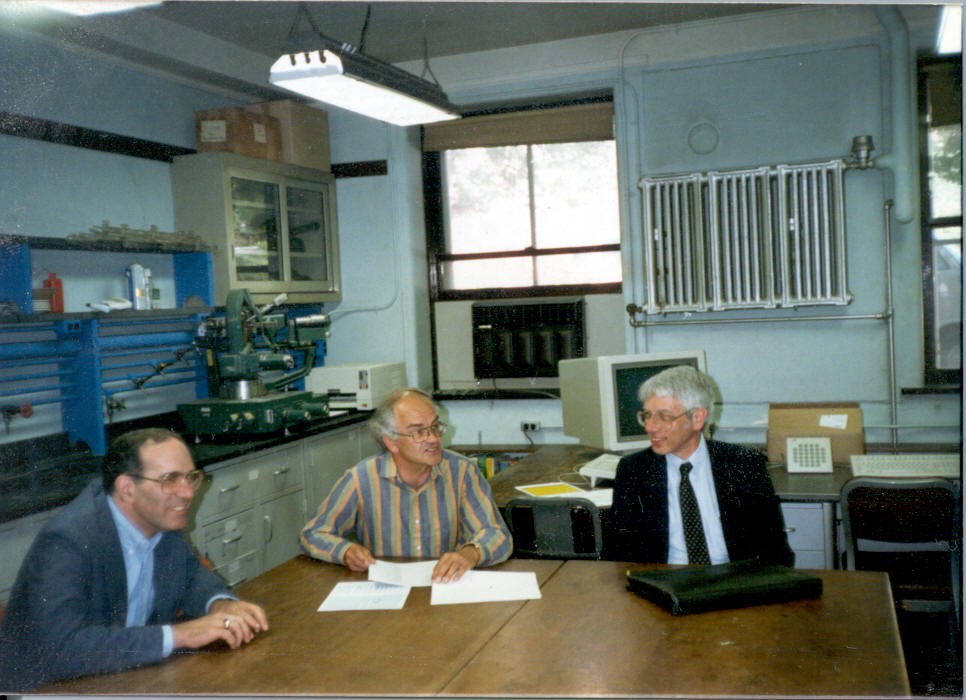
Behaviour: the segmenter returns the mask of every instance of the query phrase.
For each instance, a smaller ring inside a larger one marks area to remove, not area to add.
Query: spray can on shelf
[[[55,273],[51,272],[47,279],[43,280],[43,287],[48,288],[53,290],[49,303],[49,310],[53,313],[62,313],[64,310],[64,302],[62,281]]]
[[[148,283],[144,267],[137,263],[134,263],[126,268],[126,272],[128,287],[128,295],[132,304],[132,308],[136,310],[145,310],[150,309],[150,294],[147,287]]]
[[[144,268],[145,282],[145,292],[147,299],[147,307],[145,308],[152,309],[157,308],[154,302],[155,292],[155,288],[152,274],[150,268]]]

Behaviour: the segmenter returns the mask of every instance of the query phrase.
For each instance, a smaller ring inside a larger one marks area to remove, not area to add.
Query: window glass
[[[962,210],[962,130],[960,124],[929,128],[928,133],[929,186],[931,202],[931,215],[932,219],[961,216]]]
[[[961,368],[962,316],[962,307],[961,303],[962,285],[961,228],[937,230],[933,248],[933,299],[935,316],[936,368],[942,370],[955,370]],[[955,237],[955,242],[942,242],[941,236]]]
[[[620,230],[615,141],[599,141],[453,149],[442,152],[441,171],[445,250],[439,268],[439,285],[443,291],[621,283]],[[578,252],[560,255],[559,248],[583,248]],[[526,252],[519,256],[506,256],[514,252]],[[591,250],[604,245],[610,250]],[[485,256],[460,259],[465,255]]]
[[[920,65],[921,146],[924,158],[922,191],[923,247],[922,259],[925,378],[927,384],[961,384],[963,326],[962,321],[962,169],[961,56],[951,59],[926,59]]]
[[[524,249],[530,245],[529,190],[526,146],[513,147],[474,148],[444,151],[445,209],[447,252],[461,254]]]
[[[536,246],[542,248],[583,246],[593,244],[620,243],[616,153],[613,141],[532,146],[533,160]]]

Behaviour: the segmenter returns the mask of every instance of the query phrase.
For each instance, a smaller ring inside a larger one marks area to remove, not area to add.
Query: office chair
[[[853,478],[842,488],[840,504],[842,512],[848,570],[884,570],[889,576],[897,613],[948,612],[955,629],[959,630],[961,586],[960,566],[961,496],[959,486],[951,480],[939,478],[913,479],[868,478]]]
[[[518,497],[510,500],[505,507],[505,518],[514,538],[514,555],[523,558],[583,559],[600,559],[603,542],[600,510],[591,500],[575,497]]]

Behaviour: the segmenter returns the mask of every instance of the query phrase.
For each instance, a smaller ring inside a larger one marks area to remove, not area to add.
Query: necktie
[[[679,488],[679,498],[686,546],[688,554],[689,564],[711,564],[703,529],[700,511],[694,491],[689,478],[689,473],[692,468],[691,463],[685,462],[680,465],[681,475],[681,480]]]

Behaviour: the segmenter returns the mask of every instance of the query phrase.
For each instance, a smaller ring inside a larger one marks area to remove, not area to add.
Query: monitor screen
[[[632,451],[646,448],[650,444],[644,429],[637,421],[637,413],[642,409],[637,397],[639,386],[653,375],[673,366],[688,365],[706,372],[704,351],[699,350],[593,357],[561,361],[559,365],[564,434],[578,438],[583,445],[618,452]]]

